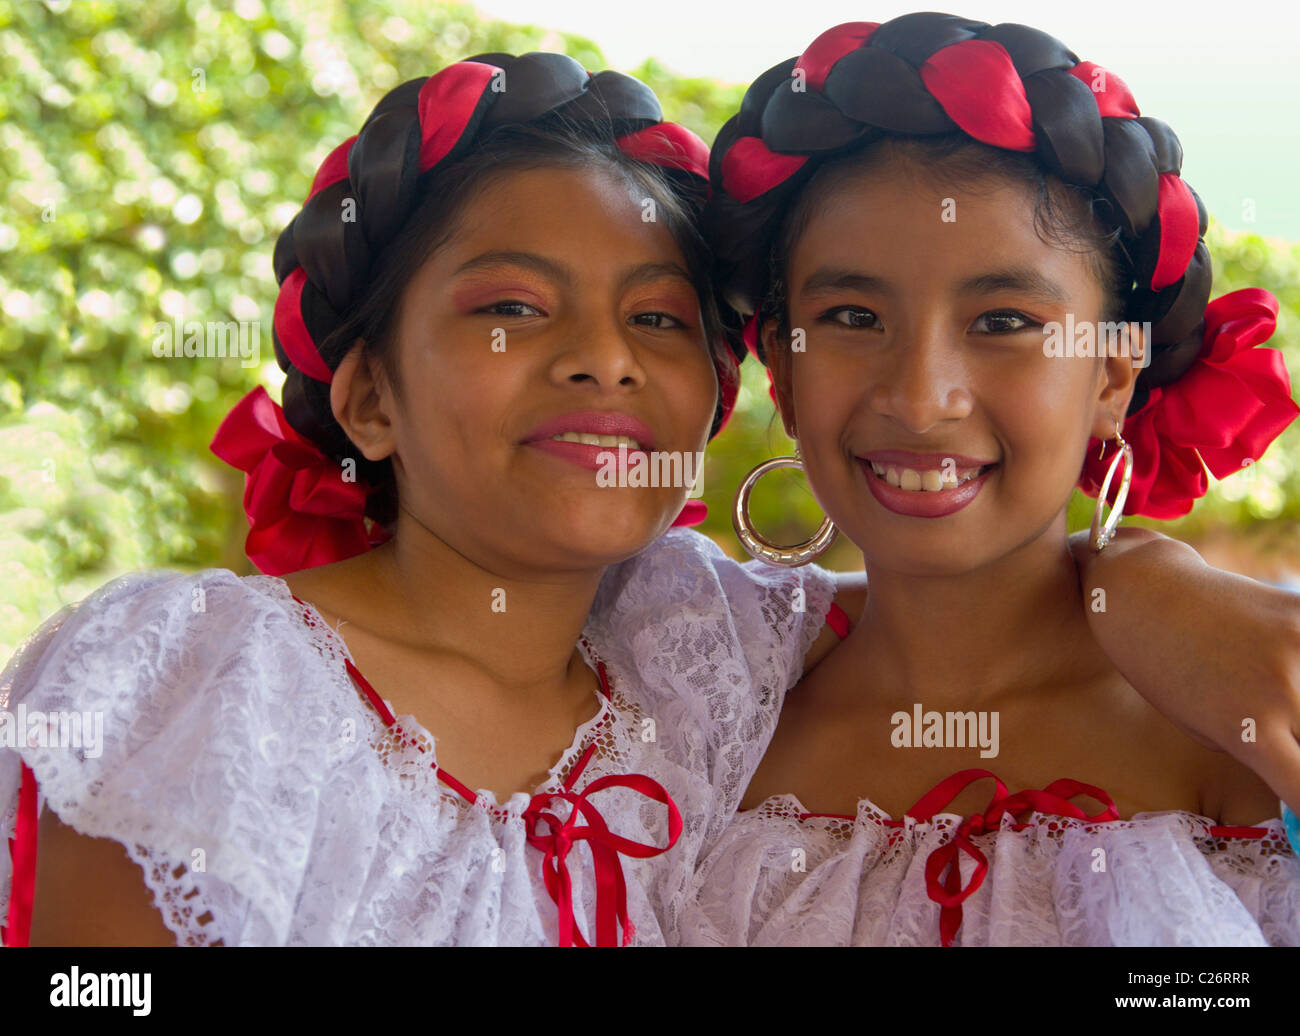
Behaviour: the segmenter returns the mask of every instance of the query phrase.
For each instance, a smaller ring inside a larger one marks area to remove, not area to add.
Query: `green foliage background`
[[[333,145],[351,135],[387,89],[479,51],[561,50],[593,70],[607,66],[598,45],[582,37],[482,19],[467,5],[394,0],[381,6],[357,0],[233,0],[229,3],[0,0],[0,178],[0,520],[0,659],[45,617],[124,571],[155,566],[252,570],[243,553],[242,476],[214,459],[206,445],[229,407],[259,381],[279,396],[269,330],[276,288],[270,262],[275,238],[305,197],[314,169]],[[1224,526],[1245,534],[1269,518],[1300,527],[1300,427],[1292,427],[1252,471],[1216,486],[1191,517],[1164,530],[1190,538]],[[728,517],[733,489],[751,466],[790,447],[773,413],[762,368],[748,363],[738,412],[711,448],[705,474],[706,531],[738,556]],[[1213,225],[1208,239],[1215,262],[1216,294],[1254,284],[1275,292],[1284,307],[1274,343],[1284,349],[1293,377],[1300,373],[1300,246],[1243,235],[1230,238]],[[261,367],[246,368],[236,359],[157,359],[152,355],[153,325],[178,312],[198,320],[262,320]],[[650,60],[630,72],[652,85],[669,116],[710,140],[739,103],[744,87],[682,77]],[[767,479],[753,499],[759,525],[780,541],[802,539],[822,515],[796,475]],[[859,560],[842,541],[824,560],[832,567],[859,568]],[[1074,527],[1085,525],[1093,503],[1080,496],[1071,511]]]

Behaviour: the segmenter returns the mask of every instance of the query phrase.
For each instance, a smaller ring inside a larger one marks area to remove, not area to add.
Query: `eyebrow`
[[[1067,301],[1067,295],[1060,285],[1030,267],[1015,267],[978,274],[962,281],[954,287],[958,295],[988,295],[1000,292],[1017,292],[1047,303],[1061,303]],[[811,295],[822,291],[846,289],[891,296],[898,292],[894,283],[885,278],[844,268],[822,267],[811,274],[802,284],[801,295]]]
[[[1062,303],[1068,300],[1065,290],[1054,281],[1029,267],[1016,267],[990,272],[971,277],[957,285],[957,293],[964,295],[987,295],[1005,291],[1024,294],[1046,303]]]
[[[566,266],[536,253],[521,251],[488,251],[464,263],[454,271],[453,277],[468,272],[514,266],[531,270],[566,287],[572,287],[575,281],[572,271]],[[619,287],[623,289],[667,277],[677,278],[685,281],[694,289],[694,282],[687,270],[675,262],[645,262],[631,268],[622,276]]]
[[[458,276],[464,273],[507,267],[520,267],[531,270],[543,276],[567,286],[572,286],[573,278],[568,268],[535,253],[520,251],[509,251],[497,250],[483,253],[465,262],[454,271],[453,276]]]

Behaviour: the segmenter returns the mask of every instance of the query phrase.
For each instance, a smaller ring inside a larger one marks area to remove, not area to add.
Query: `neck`
[[[527,693],[562,685],[584,664],[574,649],[589,616],[604,566],[559,571],[521,570],[504,563],[491,568],[467,557],[428,529],[403,508],[392,539],[357,559],[367,558],[376,597],[384,602],[382,636],[416,649],[458,658],[503,688]]]
[[[868,595],[863,617],[851,637],[857,659],[870,659],[871,683],[882,690],[937,707],[949,703],[967,708],[1019,690],[1033,690],[1080,673],[1091,641],[1084,612],[1077,570],[1066,541],[1064,514],[1042,536],[991,563],[958,575],[926,576],[900,572],[867,563]]]

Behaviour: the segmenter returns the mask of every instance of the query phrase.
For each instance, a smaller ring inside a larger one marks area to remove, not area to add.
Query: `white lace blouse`
[[[834,594],[834,576],[813,566],[790,570],[732,562],[707,536],[674,528],[643,553],[605,572],[581,645],[603,685],[595,712],[533,797],[519,792],[499,804],[490,792],[471,793],[435,765],[435,738],[410,716],[395,717],[357,672],[342,640],[278,578],[210,569],[191,574],[156,569],[122,576],[51,618],[25,642],[0,677],[0,756],[0,848],[0,917],[12,945],[24,940],[34,873],[32,830],[43,805],[81,834],[118,840],[141,867],[164,921],[182,945],[325,945],[554,944],[565,941],[657,945],[677,941],[678,915],[698,858],[720,836],[770,738],[785,692],[796,680]],[[75,713],[104,725],[98,748],[45,717]]]
[[[969,770],[945,779],[898,820],[863,798],[854,817],[810,814],[793,795],[772,796],[754,809],[739,812],[700,867],[680,924],[683,945],[1056,945],[1197,946],[1300,945],[1300,865],[1277,818],[1252,828],[1220,827],[1207,818],[1180,811],[1142,813],[1120,821],[1105,791],[1065,780],[1031,792],[1007,788],[986,770]],[[969,818],[943,811],[958,793],[976,779],[990,787],[989,807]],[[1104,807],[1089,813],[1066,800],[1079,793],[1090,795]]]

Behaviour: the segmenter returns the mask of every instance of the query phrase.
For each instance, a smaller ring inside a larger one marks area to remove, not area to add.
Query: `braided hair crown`
[[[714,191],[704,219],[716,258],[719,295],[739,315],[756,314],[769,281],[768,261],[784,216],[800,189],[824,162],[885,136],[926,136],[961,133],[990,146],[1033,155],[1048,172],[1106,202],[1093,210],[1118,236],[1125,320],[1151,323],[1150,365],[1142,372],[1128,412],[1140,411],[1152,388],[1173,382],[1191,366],[1202,346],[1203,317],[1211,286],[1211,263],[1204,241],[1208,215],[1198,195],[1179,177],[1183,151],[1171,127],[1158,119],[1141,116],[1130,90],[1117,75],[1080,58],[1049,34],[1014,22],[994,25],[946,14],[916,12],[881,23],[846,23],[821,34],[800,56],[775,65],[748,87],[739,112],[723,126],[712,149],[709,174]]]
[[[486,52],[449,66],[434,75],[404,82],[383,96],[357,133],[337,146],[321,164],[303,207],[278,237],[272,263],[280,289],[274,312],[273,339],[277,363],[287,376],[282,391],[284,417],[301,435],[338,453],[339,430],[322,425],[320,390],[308,387],[308,380],[328,384],[346,349],[321,350],[366,295],[380,255],[402,231],[414,209],[429,196],[428,178],[471,156],[483,139],[500,127],[545,124],[578,136],[612,144],[634,162],[653,167],[694,219],[708,197],[707,146],[688,129],[665,121],[655,93],[637,79],[614,71],[591,73],[564,54],[536,52],[518,56]]]

